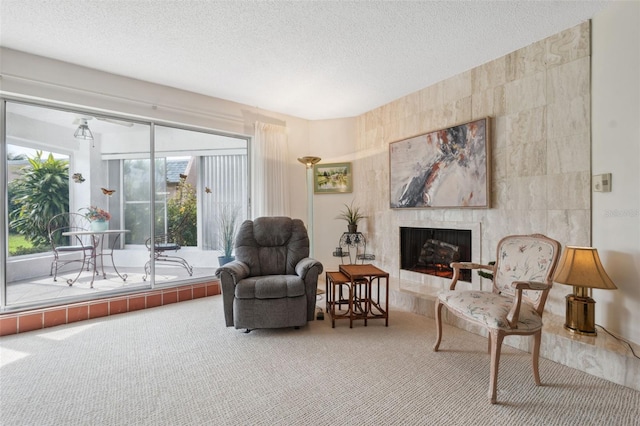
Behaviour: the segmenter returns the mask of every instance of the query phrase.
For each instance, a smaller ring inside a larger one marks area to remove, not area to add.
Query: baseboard
[[[13,313],[6,313],[0,314],[0,336],[9,335],[51,327],[64,324],[150,308],[221,294],[220,283],[215,280],[201,283],[189,284],[159,289],[136,292],[116,296],[69,304],[64,304],[52,307],[35,309]]]

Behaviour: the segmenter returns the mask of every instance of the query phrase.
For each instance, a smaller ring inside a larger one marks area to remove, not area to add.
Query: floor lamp
[[[322,160],[320,157],[306,156],[297,159],[299,162],[305,165],[307,176],[307,188],[308,210],[308,220],[307,227],[309,238],[309,257],[314,258],[314,247],[313,214],[313,169],[315,164]]]

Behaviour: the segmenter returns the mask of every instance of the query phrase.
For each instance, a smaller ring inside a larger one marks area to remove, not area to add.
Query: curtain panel
[[[290,216],[289,185],[287,160],[288,156],[288,131],[285,126],[256,122],[254,144],[252,151],[253,168],[252,179],[252,214],[254,218],[262,216]]]

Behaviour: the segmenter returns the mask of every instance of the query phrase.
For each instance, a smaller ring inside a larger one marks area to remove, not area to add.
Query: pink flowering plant
[[[105,210],[95,206],[91,206],[83,209],[88,211],[84,216],[91,221],[109,221],[111,218],[111,214]]]

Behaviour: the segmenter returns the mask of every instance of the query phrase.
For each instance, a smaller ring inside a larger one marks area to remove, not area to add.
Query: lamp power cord
[[[608,330],[600,324],[596,324],[596,326],[600,328],[608,334],[620,342],[626,344],[635,358],[640,359],[640,358],[635,352],[632,345],[627,341],[615,335]]]

